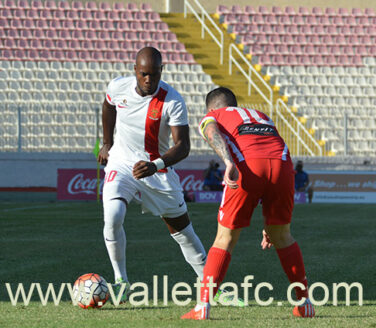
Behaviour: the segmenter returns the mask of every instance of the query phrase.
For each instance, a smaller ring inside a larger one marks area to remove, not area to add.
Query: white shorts
[[[174,169],[168,168],[168,173],[156,173],[152,176],[138,180],[133,177],[132,172],[133,166],[127,164],[109,161],[105,169],[106,176],[103,191],[103,201],[104,203],[112,199],[118,198],[122,198],[126,200],[128,204],[134,199],[142,204],[143,213],[148,211],[153,214],[168,218],[173,218],[178,217],[187,212],[187,208],[179,178]]]

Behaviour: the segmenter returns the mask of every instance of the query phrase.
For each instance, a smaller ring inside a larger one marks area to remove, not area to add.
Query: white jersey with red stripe
[[[136,91],[137,80],[133,75],[132,77],[120,77],[116,78],[109,83],[106,95],[107,102],[111,105],[116,106],[117,115],[116,118],[116,131],[113,145],[109,153],[109,160],[107,166],[113,169],[124,167],[124,166],[131,167],[140,160],[151,161],[160,157],[170,148],[169,143],[171,131],[170,126],[177,126],[188,125],[187,111],[185,103],[182,97],[176,90],[166,83],[161,80],[156,91],[153,95],[141,97]],[[170,167],[159,171],[154,175],[142,179],[143,182],[150,187],[159,190],[181,190],[178,174]]]
[[[211,111],[201,121],[199,127],[199,132],[203,137],[203,131],[207,123],[214,121],[218,124],[218,126],[228,145],[234,159],[238,163],[247,158],[266,158],[287,160],[290,156],[288,148],[286,144],[279,134],[273,121],[265,114],[257,110],[237,107],[226,107]]]
[[[116,120],[116,133],[113,147],[110,151],[110,156],[114,156],[131,165],[141,160],[150,161],[160,157],[169,149],[170,126],[175,126],[188,125],[187,112],[185,103],[182,97],[176,90],[166,83],[161,80],[156,91],[153,95],[141,97],[136,91],[137,78],[133,77],[120,77],[116,78],[109,83],[106,96],[107,102],[111,105],[116,106],[117,115]]]

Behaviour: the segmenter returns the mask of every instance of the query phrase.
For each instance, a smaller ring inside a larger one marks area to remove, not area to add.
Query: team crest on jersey
[[[120,108],[126,108],[127,100],[125,99],[123,100],[121,100],[123,101],[119,103],[118,106]]]
[[[150,119],[155,120],[159,120],[158,116],[159,112],[158,109],[154,108],[150,111],[151,115],[149,117]]]

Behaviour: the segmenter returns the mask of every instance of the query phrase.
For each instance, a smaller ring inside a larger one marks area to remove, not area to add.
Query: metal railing
[[[248,95],[250,95],[253,87],[266,103],[269,107],[269,116],[273,119],[274,114],[273,95],[273,91],[271,87],[256,70],[235,44],[231,43],[229,47],[229,73],[231,76],[233,68],[232,65],[236,66],[246,79],[248,82]],[[184,0],[184,17],[187,18],[187,10],[189,9],[200,23],[202,27],[201,33],[201,37],[204,38],[206,30],[220,48],[220,63],[223,64],[223,58],[224,44],[223,33],[214,21],[197,0],[192,0],[202,13],[199,14],[188,0]],[[297,132],[279,110],[278,114],[297,138],[300,141],[297,143],[308,149],[307,150],[310,155],[314,156],[315,154],[305,142],[300,135],[300,131],[308,135],[313,139],[313,143],[319,147],[319,154],[322,155],[322,149],[306,129],[299,121],[292,112],[288,109],[289,114],[299,123]],[[214,35],[205,22],[205,18],[207,18],[215,29],[220,33],[220,40]],[[255,77],[263,85],[270,95],[268,96],[264,93],[252,78]],[[245,71],[238,59],[234,55],[234,51],[239,56],[247,67],[249,72]],[[276,103],[278,108],[278,103],[282,103],[287,109],[287,106],[280,100]]]
[[[184,0],[184,18],[188,17],[187,16],[187,10],[189,9],[200,23],[202,27],[201,34],[201,38],[204,39],[205,35],[205,30],[209,34],[214,41],[220,48],[220,64],[223,65],[224,42],[224,37],[223,33],[211,17],[200,3],[196,0],[190,0],[199,8],[200,12],[199,14],[188,0]],[[205,21],[206,18],[211,24],[218,32],[220,36],[220,39],[212,32]]]
[[[269,106],[270,111],[269,115],[273,120],[273,93],[272,89],[252,65],[247,59],[241,51],[237,48],[235,44],[231,43],[229,47],[229,74],[232,75],[232,64],[234,64],[248,81],[248,95],[251,95],[251,87],[254,87],[262,98],[266,101]],[[259,81],[265,86],[269,93],[269,97],[267,97],[252,79],[252,72],[256,76]],[[233,50],[237,51],[236,52],[248,67],[248,72],[245,71],[241,65],[236,59],[233,55]]]
[[[276,124],[278,127],[278,120],[281,119],[285,125],[289,130],[296,138],[296,145],[293,145],[291,149],[295,148],[296,154],[297,156],[301,155],[301,146],[307,151],[309,155],[314,156],[322,156],[322,148],[301,122],[299,120],[292,112],[290,108],[279,98],[276,103],[275,110],[277,117]],[[289,116],[290,120],[293,122],[293,126],[281,111],[281,108],[283,108]],[[314,150],[309,146],[306,141],[308,141],[314,145]]]
[[[58,113],[49,113],[45,111],[40,113],[41,117],[31,124],[32,118],[28,117],[31,113],[34,116],[35,112],[29,112],[27,107],[21,104],[15,108],[14,113],[6,112],[4,121],[0,122],[0,152],[91,152],[98,137],[102,135],[102,130],[100,122],[100,109],[94,106],[90,112],[84,112],[89,121],[84,124],[89,131],[83,135],[72,134],[71,130],[83,125],[78,117],[76,122],[63,122],[66,116],[71,114],[76,115],[74,108]],[[278,130],[287,143],[292,154],[299,156],[305,155],[316,156],[322,156],[324,150],[280,98],[275,105],[275,122]],[[349,134],[355,130],[359,130],[354,122],[359,116],[345,114],[341,119],[344,123],[333,130],[339,137],[335,147],[332,151],[344,156],[357,156],[354,141],[354,136]],[[209,148],[196,133],[196,129],[191,132],[192,151],[196,154],[204,154],[210,152]],[[238,106],[256,109],[264,112],[268,108],[266,104],[243,104]],[[44,129],[48,126],[50,131],[55,130],[57,126],[63,127],[63,131],[58,133],[55,131],[50,134]],[[86,147],[78,143],[74,144],[77,138],[86,140]],[[328,144],[327,151],[333,146],[333,139],[326,139],[332,142]],[[44,122],[47,114],[49,123]],[[39,127],[39,131],[35,131],[34,127]],[[37,144],[33,144],[33,140],[37,140]],[[359,118],[366,120],[364,116]]]

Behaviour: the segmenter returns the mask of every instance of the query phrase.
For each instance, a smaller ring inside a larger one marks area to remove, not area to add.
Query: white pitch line
[[[31,209],[42,208],[56,207],[63,207],[60,205],[66,205],[64,204],[52,204],[50,205],[43,205],[35,206],[23,207],[17,208],[5,209],[1,209],[0,211],[2,212],[19,211]]]

